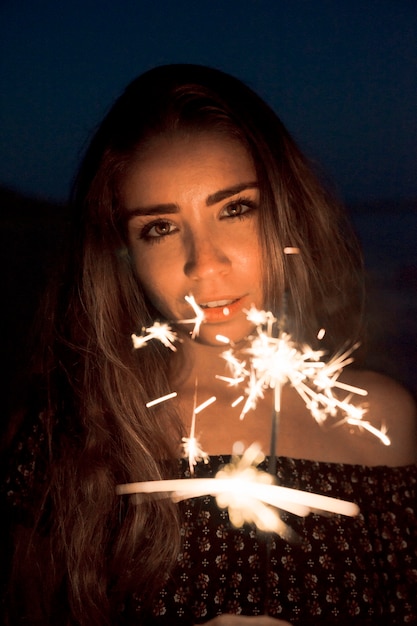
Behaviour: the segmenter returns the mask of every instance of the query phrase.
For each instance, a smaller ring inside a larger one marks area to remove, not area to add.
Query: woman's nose
[[[188,243],[184,268],[184,273],[190,278],[194,280],[200,280],[205,278],[209,278],[218,274],[225,274],[229,271],[231,264],[230,260],[224,248],[218,241],[208,235],[201,237],[193,237]]]

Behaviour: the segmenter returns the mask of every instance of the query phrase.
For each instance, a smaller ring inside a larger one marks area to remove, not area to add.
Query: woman
[[[273,312],[297,342],[323,347],[329,355],[361,337],[360,261],[339,209],[325,193],[276,115],[245,84],[216,70],[192,65],[171,65],[150,70],[129,85],[98,128],[80,168],[73,197],[75,227],[66,268],[53,297],[49,294],[33,380],[34,398],[17,437],[17,450],[7,482],[15,547],[7,605],[8,622],[41,624],[234,623],[341,623],[342,618],[417,620],[412,603],[416,590],[417,551],[412,509],[416,483],[414,407],[409,395],[394,382],[369,372],[344,371],[344,383],[368,390],[368,420],[372,427],[387,429],[393,444],[385,447],[365,432],[352,432],[346,424],[334,429],[317,423],[294,388],[283,387],[280,433],[273,445],[279,456],[276,473],[280,484],[357,501],[362,511],[356,518],[310,516],[304,519],[282,513],[282,519],[292,531],[294,540],[260,531],[250,525],[235,530],[210,497],[191,499],[178,506],[166,498],[134,499],[116,494],[116,485],[191,474],[185,459],[178,472],[181,438],[191,433],[195,405],[215,395],[217,401],[199,414],[195,428],[206,454],[194,469],[197,476],[212,475],[228,461],[237,440],[247,447],[255,441],[269,451],[272,390],[266,390],[253,411],[239,421],[240,408],[231,405],[242,389],[228,386],[219,376],[230,377],[220,336],[228,337],[238,357],[246,358],[247,336],[255,329],[246,312],[252,308]],[[172,347],[153,340],[135,351],[130,336],[152,326],[155,320],[171,322],[179,338]],[[150,407],[145,404],[175,390],[176,397]],[[192,322],[196,311],[205,314],[197,335]],[[325,338],[318,345],[317,330],[326,328]]]

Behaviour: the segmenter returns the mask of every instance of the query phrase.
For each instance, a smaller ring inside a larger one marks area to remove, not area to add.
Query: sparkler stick
[[[281,383],[278,383],[275,388],[274,393],[274,407],[272,413],[271,428],[270,449],[269,472],[272,476],[276,477],[276,457],[277,459],[276,445],[281,414],[281,401],[282,387]]]
[[[274,392],[274,404],[272,412],[271,434],[270,443],[269,473],[276,479],[277,454],[276,445],[278,435],[278,431],[281,414],[282,383],[279,379],[278,380],[275,385]],[[274,325],[277,320],[273,317],[269,316],[267,320],[267,328],[270,335],[273,336],[274,332]],[[285,304],[285,292],[283,298],[283,305]],[[282,317],[285,315],[284,305],[283,310]]]

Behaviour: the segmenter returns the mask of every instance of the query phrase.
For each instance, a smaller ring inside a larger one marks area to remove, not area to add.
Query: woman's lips
[[[243,305],[241,297],[236,299],[223,299],[215,300],[203,303],[199,303],[200,308],[204,311],[204,321],[207,323],[223,322],[228,320],[241,311]]]

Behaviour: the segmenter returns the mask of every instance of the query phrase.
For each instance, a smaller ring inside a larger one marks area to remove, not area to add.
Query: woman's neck
[[[208,389],[212,386],[217,386],[218,376],[230,376],[230,372],[223,354],[228,346],[220,345],[209,345],[200,343],[198,340],[192,340],[187,336],[183,336],[180,343],[177,344],[177,351],[172,356],[169,371],[169,378],[171,385],[178,389],[185,390],[194,389],[196,384],[200,387],[204,387]],[[246,345],[242,344],[241,349]]]

